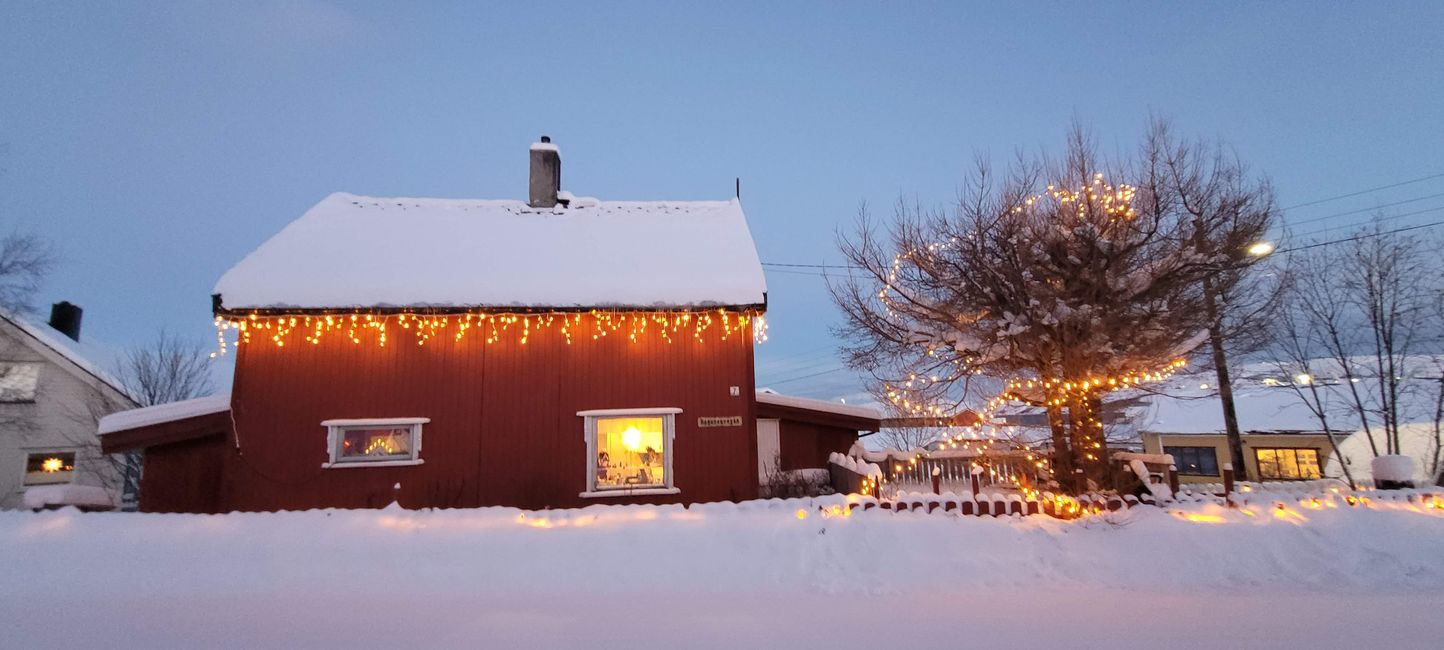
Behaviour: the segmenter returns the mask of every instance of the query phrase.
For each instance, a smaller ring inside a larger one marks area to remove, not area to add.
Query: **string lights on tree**
[[[842,240],[842,253],[857,270],[831,284],[834,298],[847,317],[843,330],[850,364],[873,374],[877,394],[903,416],[954,425],[966,413],[973,430],[949,434],[938,442],[942,448],[990,448],[974,438],[999,433],[982,427],[1005,404],[1020,403],[1045,411],[1051,436],[1047,443],[1010,441],[1010,445],[1037,454],[1032,467],[1053,471],[1066,491],[1112,486],[1103,412],[1104,395],[1162,379],[1183,368],[1185,358],[1206,342],[1209,323],[1202,287],[1207,278],[1218,288],[1239,281],[1238,269],[1258,259],[1244,252],[1268,224],[1247,211],[1226,219],[1224,212],[1192,201],[1194,173],[1176,165],[1186,147],[1171,138],[1165,123],[1155,123],[1135,158],[1103,161],[1083,129],[1075,129],[1062,156],[1021,161],[999,176],[983,162],[952,210],[931,210],[899,203],[895,221],[880,228],[864,210],[855,236]],[[1127,173],[1127,183],[1109,179]]]

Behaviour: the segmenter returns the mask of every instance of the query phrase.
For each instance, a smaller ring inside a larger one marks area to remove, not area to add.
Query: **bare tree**
[[[42,282],[54,264],[54,253],[50,243],[34,234],[21,232],[17,230],[0,239],[0,312],[11,314],[26,314],[34,311],[32,301]]]
[[[1425,280],[1437,276],[1437,270],[1428,268],[1420,239],[1386,230],[1380,216],[1375,221],[1359,233],[1349,245],[1342,280],[1346,299],[1362,317],[1367,333],[1366,345],[1371,370],[1378,379],[1376,387],[1378,400],[1376,411],[1384,433],[1386,454],[1402,454],[1399,427],[1406,366],[1432,295]]]
[[[1355,355],[1363,346],[1363,330],[1352,309],[1340,275],[1351,272],[1350,258],[1329,247],[1305,248],[1299,255],[1291,255],[1290,264],[1294,270],[1290,273],[1289,310],[1297,328],[1306,328],[1311,354],[1323,353],[1335,365],[1342,380],[1353,417],[1357,420],[1374,456],[1379,455],[1370,418],[1371,407],[1367,394],[1361,391],[1360,384],[1366,371],[1358,365]],[[1310,372],[1311,377],[1319,374]]]
[[[1250,179],[1246,167],[1223,144],[1181,141],[1171,136],[1168,122],[1154,119],[1148,140],[1149,158],[1167,179],[1157,186],[1194,219],[1199,250],[1209,255],[1214,252],[1204,234],[1206,222],[1245,218],[1263,225],[1252,233],[1259,237],[1267,233],[1277,216],[1271,188],[1267,181]],[[1241,433],[1233,396],[1233,385],[1227,353],[1246,354],[1267,346],[1272,328],[1266,326],[1281,303],[1283,279],[1280,273],[1263,273],[1253,264],[1222,265],[1216,276],[1202,278],[1204,312],[1208,317],[1209,363],[1214,369],[1232,466],[1241,469],[1246,467]],[[1224,242],[1256,255],[1267,255],[1272,248],[1254,249],[1265,242]]]
[[[208,355],[202,346],[192,341],[186,341],[162,329],[154,340],[146,346],[129,350],[122,361],[121,380],[127,390],[142,407],[195,398],[209,394],[214,390],[208,363]]]
[[[1004,397],[1046,407],[1052,424],[1053,471],[1070,477],[1076,467],[1094,485],[1107,484],[1108,462],[1101,410],[1102,396],[1172,369],[1204,342],[1213,319],[1205,307],[1205,280],[1222,296],[1235,289],[1253,262],[1244,251],[1270,227],[1274,203],[1266,185],[1246,181],[1240,166],[1216,156],[1200,164],[1163,129],[1153,129],[1137,156],[1119,161],[1103,160],[1082,128],[1075,126],[1061,160],[1020,158],[1001,179],[982,161],[952,213],[900,205],[885,234],[864,210],[855,236],[840,238],[841,252],[860,272],[830,285],[835,299],[847,318],[839,333],[848,341],[848,363],[871,373],[884,397],[907,414],[944,417],[979,397],[970,388],[977,375],[1011,378]],[[1209,179],[1207,188],[1184,187],[1200,174]]]
[[[1275,366],[1287,377],[1298,378],[1287,384],[1319,423],[1320,428],[1327,436],[1334,456],[1338,461],[1347,482],[1353,487],[1358,487],[1348,464],[1340,451],[1334,429],[1329,422],[1330,408],[1327,389],[1321,388],[1318,350],[1326,345],[1327,332],[1318,327],[1306,318],[1304,311],[1294,304],[1287,304],[1280,313],[1274,325],[1278,334],[1272,349]],[[1314,260],[1302,262],[1308,266],[1299,270],[1312,279],[1320,269],[1313,268]],[[1299,294],[1290,291],[1291,298],[1296,302]],[[1345,380],[1352,387],[1353,382]]]
[[[1415,355],[1431,320],[1444,315],[1438,267],[1430,260],[1434,242],[1385,228],[1382,215],[1335,246],[1315,243],[1290,256],[1291,274],[1286,329],[1302,340],[1284,353],[1300,380],[1295,382],[1297,391],[1306,402],[1319,401],[1297,389],[1305,384],[1308,393],[1322,394],[1331,391],[1341,395],[1346,405],[1343,412],[1358,423],[1372,456],[1403,453],[1400,424],[1425,413],[1405,413],[1411,392],[1425,390],[1415,379],[1433,379],[1436,382],[1433,414],[1436,447],[1444,424],[1444,365],[1433,359],[1434,370],[1441,375],[1425,378],[1427,364]],[[1330,373],[1337,379],[1336,385],[1319,386]],[[1437,471],[1437,461],[1428,469]]]

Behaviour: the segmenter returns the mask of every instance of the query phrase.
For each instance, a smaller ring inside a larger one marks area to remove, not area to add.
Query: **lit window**
[[[1255,453],[1261,480],[1308,480],[1319,479],[1321,475],[1317,450],[1282,448],[1280,449],[1256,449]]]
[[[74,474],[75,452],[40,452],[28,454],[24,481],[24,485],[34,485],[68,483],[72,480]]]
[[[1193,447],[1167,446],[1162,450],[1173,457],[1178,474],[1183,475],[1219,477],[1217,458],[1217,450],[1213,447]]]
[[[415,465],[423,462],[420,457],[422,425],[429,422],[429,418],[394,418],[386,419],[329,420],[321,423],[328,428],[328,444],[330,461],[322,466],[334,468]]]
[[[40,364],[25,362],[0,362],[0,403],[34,402],[37,393]]]
[[[597,496],[635,494],[670,494],[679,492],[674,486],[672,467],[672,442],[674,434],[675,415],[682,410],[674,408],[584,411],[577,413],[585,418],[585,433],[588,450],[587,489],[581,496]]]

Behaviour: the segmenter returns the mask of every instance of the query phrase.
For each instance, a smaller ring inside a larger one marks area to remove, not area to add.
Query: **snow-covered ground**
[[[1118,515],[1063,522],[1044,517],[1002,519],[872,511],[843,516],[820,512],[812,501],[793,500],[680,507],[605,507],[542,513],[497,508],[459,511],[327,511],[213,516],[3,512],[0,522],[0,624],[7,647],[353,647],[404,646],[636,648],[683,647],[1081,647],[1352,647],[1433,648],[1444,634],[1444,511],[1406,507],[1241,512],[1190,504],[1186,513],[1143,507]]]

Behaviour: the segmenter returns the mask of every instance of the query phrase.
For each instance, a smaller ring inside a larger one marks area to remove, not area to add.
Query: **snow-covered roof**
[[[1215,391],[1198,390],[1196,386],[1194,391],[1181,391],[1181,394],[1156,395],[1145,398],[1143,412],[1137,422],[1137,428],[1143,431],[1173,434],[1195,433],[1206,434],[1225,432],[1221,403]],[[1312,412],[1289,387],[1279,386],[1237,388],[1234,395],[1235,406],[1240,430],[1247,432],[1306,432],[1320,430],[1319,422]]]
[[[226,392],[208,396],[187,400],[117,412],[104,416],[98,423],[98,433],[102,435],[226,411],[230,409],[230,393]]]
[[[214,287],[226,309],[285,308],[523,307],[534,308],[738,306],[764,304],[766,288],[762,268],[739,201],[573,202],[573,207],[531,208],[524,201],[420,198],[377,198],[338,193],[325,198],[227,271]]]
[[[849,405],[837,402],[778,394],[766,388],[756,390],[756,401],[761,403],[803,409],[853,417],[873,419],[880,419],[882,415],[878,409],[868,406]]]
[[[22,499],[23,507],[30,509],[40,509],[52,507],[70,506],[107,509],[115,507],[117,501],[113,492],[103,487],[73,484],[33,486],[26,488]]]
[[[9,316],[0,314],[0,318],[7,322],[43,346],[50,349],[81,370],[97,379],[124,396],[129,396],[122,383],[113,375],[102,368],[94,359],[114,356],[112,352],[101,347],[76,341],[46,325],[35,323],[21,316]]]

